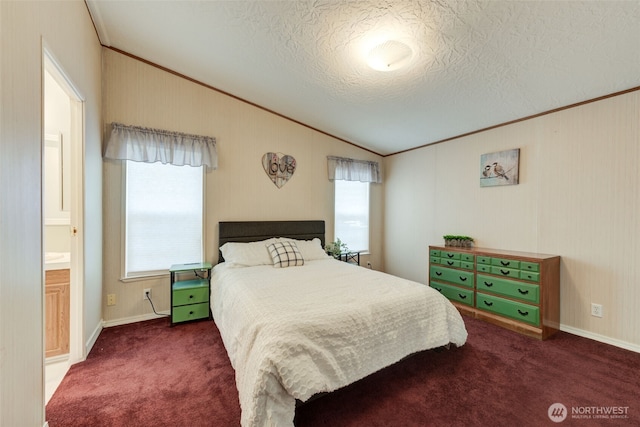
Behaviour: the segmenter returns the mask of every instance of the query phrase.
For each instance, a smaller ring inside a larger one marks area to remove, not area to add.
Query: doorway
[[[44,261],[43,270],[44,283],[45,379],[45,405],[53,394],[71,365],[85,358],[83,340],[83,260],[82,223],[84,119],[82,98],[51,53],[45,48],[43,58],[43,156],[42,165],[43,189],[42,204]]]

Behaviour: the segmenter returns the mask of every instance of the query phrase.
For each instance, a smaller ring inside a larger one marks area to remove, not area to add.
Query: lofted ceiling
[[[176,72],[311,127],[384,156],[640,86],[640,1],[562,1],[392,0],[349,1],[343,0],[267,1],[193,1],[85,0],[103,45],[120,50]],[[403,43],[411,49],[403,67],[389,72],[370,68],[366,61],[370,51],[387,40]]]

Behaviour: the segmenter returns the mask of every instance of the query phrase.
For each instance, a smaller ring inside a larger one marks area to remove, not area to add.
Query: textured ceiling
[[[315,128],[375,152],[386,155],[631,88],[640,87],[640,1],[416,1],[404,0],[382,1],[127,1],[86,0],[103,45],[130,53]],[[408,44],[415,52],[406,67],[388,73],[370,69],[365,60],[370,49],[390,38]]]

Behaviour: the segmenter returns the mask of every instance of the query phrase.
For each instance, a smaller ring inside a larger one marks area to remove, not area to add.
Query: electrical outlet
[[[151,288],[145,288],[143,291],[143,300],[148,300],[151,296]]]
[[[108,306],[112,306],[116,304],[116,295],[114,294],[108,294],[107,297],[107,304]]]
[[[603,306],[600,304],[591,303],[591,315],[595,317],[603,317]]]

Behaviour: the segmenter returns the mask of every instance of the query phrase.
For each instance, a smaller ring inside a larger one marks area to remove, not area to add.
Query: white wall
[[[640,244],[637,237],[640,233],[640,174],[638,166],[640,162],[640,90],[480,133],[385,158],[385,265],[388,272],[427,284],[428,244],[443,244],[443,234],[465,234],[475,238],[477,246],[561,255],[561,323],[563,329],[640,351],[640,313],[634,307],[640,299]],[[480,155],[520,147],[520,185],[479,188]],[[595,318],[590,315],[590,302],[604,305],[604,318]]]
[[[286,220],[325,219],[328,241],[333,240],[333,183],[328,181],[326,155],[336,155],[366,160],[382,161],[381,157],[298,124],[256,107],[104,47],[104,113],[105,131],[112,121],[217,137],[219,168],[206,174],[205,204],[205,229],[206,260],[217,261],[218,222],[234,220]],[[106,322],[117,323],[141,319],[153,314],[149,303],[141,298],[143,288],[151,288],[156,310],[169,310],[169,277],[124,283],[120,280],[121,264],[122,170],[121,161],[105,160],[104,165],[104,267],[104,317]],[[362,259],[363,264],[370,260],[375,268],[382,269],[382,234],[383,190],[381,184],[371,184],[371,255]],[[262,168],[261,159],[266,152],[279,152],[295,156],[297,168],[291,180],[279,190],[269,179]],[[106,306],[106,294],[116,294],[116,306]]]
[[[87,255],[85,259],[85,331],[99,323],[101,290],[101,172],[100,149],[101,87],[100,46],[84,2],[76,1],[50,2],[0,1],[0,106],[0,189],[2,196],[0,206],[0,426],[42,426],[45,419],[43,373],[44,348],[43,341],[43,296],[44,292],[42,264],[43,243],[42,228],[42,181],[41,177],[43,122],[42,100],[43,96],[43,43],[46,44],[85,98],[85,206],[86,212],[85,229]]]

